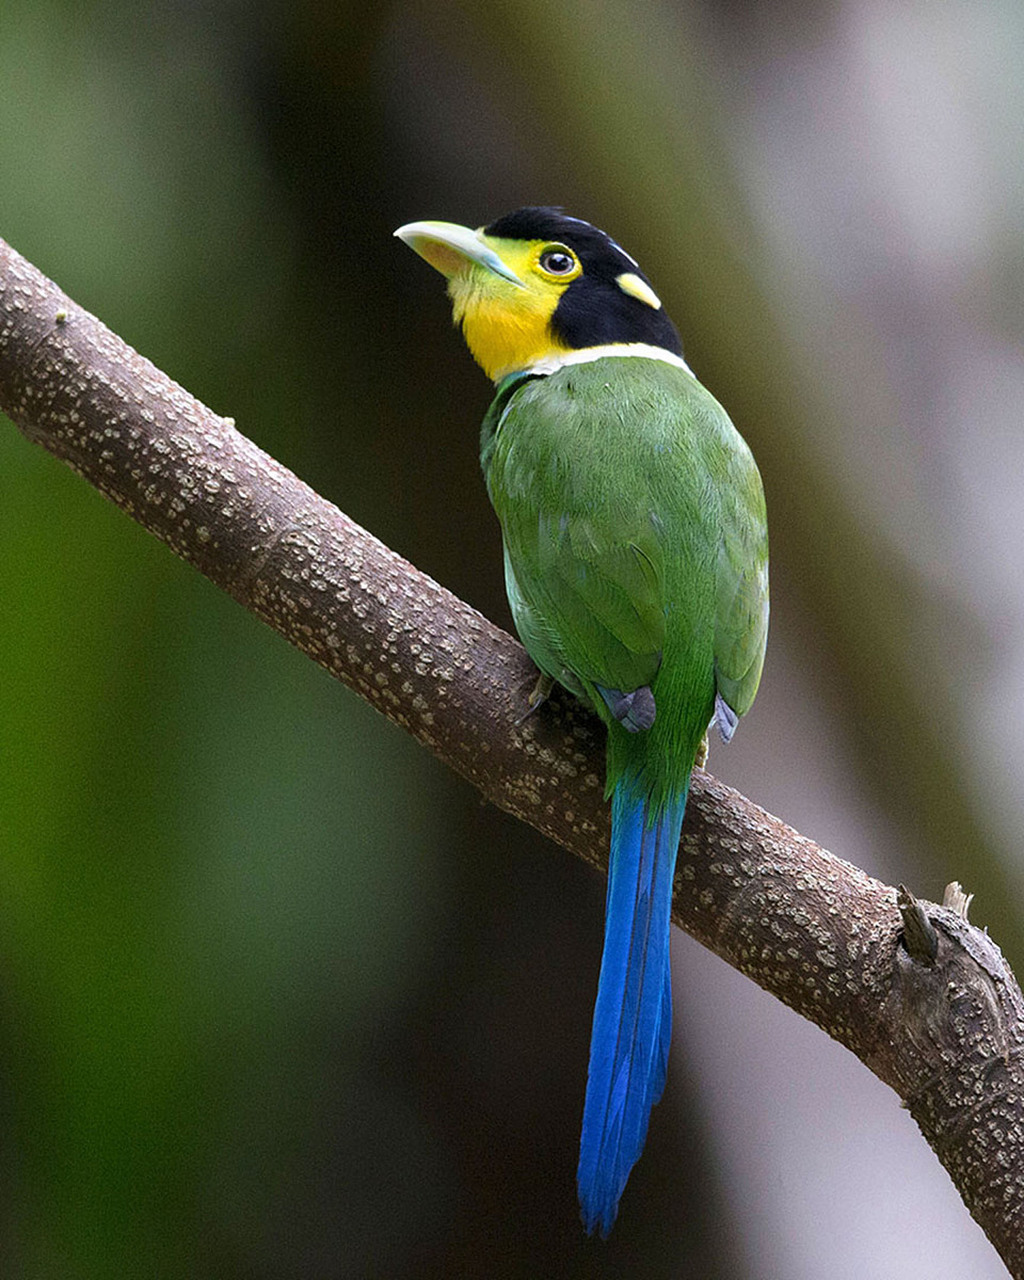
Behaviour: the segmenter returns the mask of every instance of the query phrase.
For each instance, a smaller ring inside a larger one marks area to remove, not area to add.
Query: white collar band
[[[644,343],[611,343],[604,345],[563,352],[543,357],[523,371],[533,374],[550,374],[564,367],[591,362],[600,359],[612,357],[635,357],[658,360],[675,366],[694,376],[682,357],[664,348]]]

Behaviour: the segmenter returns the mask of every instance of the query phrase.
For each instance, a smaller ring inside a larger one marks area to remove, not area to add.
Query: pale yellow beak
[[[393,233],[445,277],[450,278],[472,265],[480,266],[520,287],[526,287],[521,278],[509,267],[486,241],[481,232],[456,224],[440,221],[421,221],[406,224]]]

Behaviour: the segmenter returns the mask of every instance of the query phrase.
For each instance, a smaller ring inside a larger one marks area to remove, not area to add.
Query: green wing
[[[716,683],[720,696],[739,717],[749,710],[757,691],[763,665],[769,620],[768,543],[764,497],[758,470],[746,446],[740,441],[742,448],[732,452],[721,498],[722,539],[719,550],[714,650]]]
[[[513,518],[504,525],[506,588],[517,629],[537,665],[578,693],[581,681],[629,691],[651,683],[659,668],[665,635],[660,547],[640,545],[643,531],[596,529],[593,520],[582,514],[561,512],[556,519],[541,512],[532,529]]]
[[[637,502],[636,485],[607,457],[609,440],[599,429],[601,413],[551,378],[526,384],[490,422],[495,435],[485,435],[483,454],[489,491],[503,529],[507,594],[519,634],[538,667],[580,694],[588,683],[629,691],[651,683],[659,669],[665,638],[664,549],[648,503]]]

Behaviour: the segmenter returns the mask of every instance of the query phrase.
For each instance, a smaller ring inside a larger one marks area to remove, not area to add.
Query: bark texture
[[[27,437],[52,452],[257,616],[423,743],[494,802],[599,868],[606,869],[609,819],[603,799],[603,744],[600,723],[570,698],[556,694],[542,712],[518,722],[537,674],[518,643],[375,539],[138,354],[0,240],[0,407]],[[961,904],[921,904],[823,850],[699,769],[693,782],[676,877],[675,923],[850,1049],[900,1095],[1014,1277],[1024,1278],[1024,1000],[993,940],[969,924]]]

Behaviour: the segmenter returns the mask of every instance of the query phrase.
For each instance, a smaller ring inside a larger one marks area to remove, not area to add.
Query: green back
[[[753,702],[762,666],[768,620],[767,541],[763,492],[751,453],[717,402],[686,370],[660,360],[617,356],[565,368],[547,377],[514,377],[504,382],[483,424],[481,458],[489,493],[504,532],[507,592],[517,629],[536,665],[588,701],[609,725],[609,787],[629,763],[643,768],[655,793],[682,785],[713,711],[716,690],[739,716]],[[596,685],[627,691],[649,684],[659,711],[651,730],[630,735],[609,714]]]

